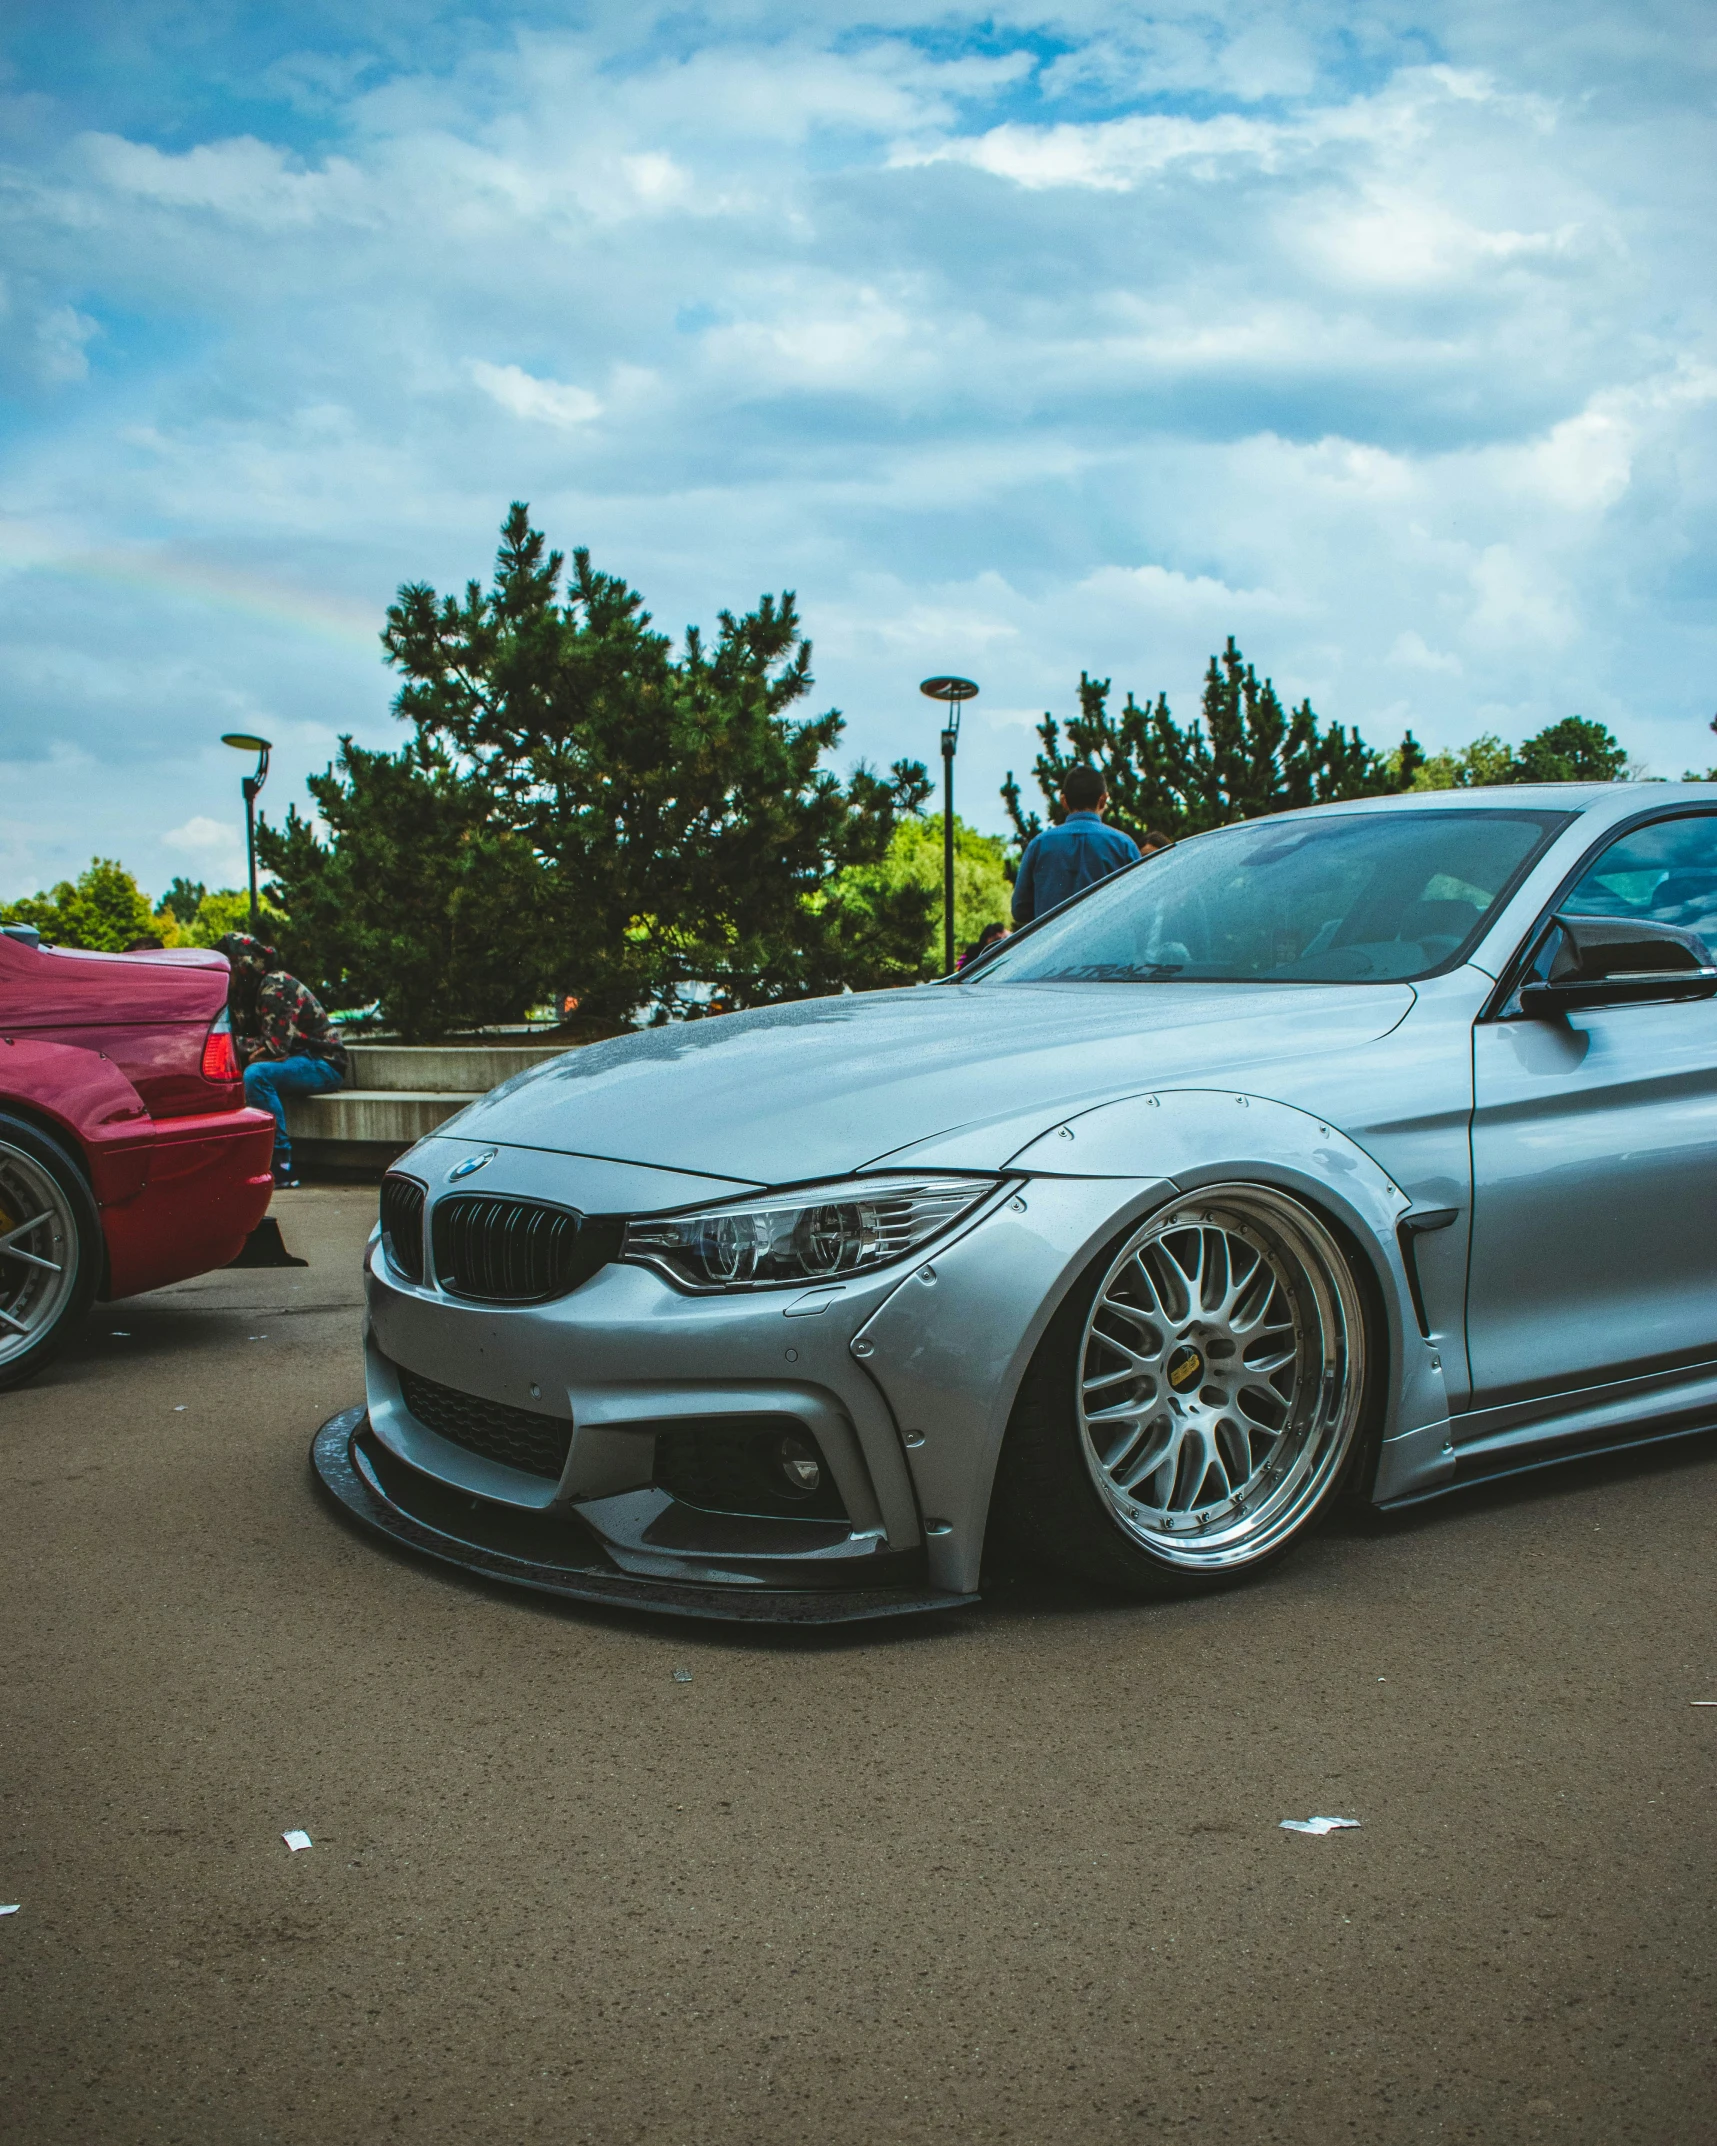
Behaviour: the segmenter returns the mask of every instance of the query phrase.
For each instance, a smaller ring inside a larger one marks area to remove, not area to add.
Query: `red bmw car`
[[[225,1013],[229,973],[224,957],[201,949],[116,956],[48,946],[24,927],[0,927],[0,1386],[15,1384],[41,1367],[74,1329],[94,1299],[126,1297],[224,1265],[237,1255],[270,1202],[273,1120],[247,1105]]]

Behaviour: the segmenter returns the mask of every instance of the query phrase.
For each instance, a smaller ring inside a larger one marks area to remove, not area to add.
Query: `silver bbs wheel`
[[[77,1291],[80,1249],[77,1217],[64,1189],[38,1159],[5,1140],[0,1140],[0,1370],[39,1345],[68,1309]]]
[[[1077,1412],[1085,1460],[1102,1499],[1122,1531],[1160,1560],[1190,1571],[1216,1572],[1248,1564],[1284,1542],[1323,1500],[1351,1449],[1363,1405],[1366,1360],[1363,1308],[1347,1263],[1328,1230],[1298,1202],[1263,1187],[1232,1185],[1185,1198],[1138,1229],[1110,1263],[1086,1321],[1079,1353]]]

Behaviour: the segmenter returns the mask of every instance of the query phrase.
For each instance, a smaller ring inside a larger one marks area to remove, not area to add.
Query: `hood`
[[[1408,985],[1325,986],[1015,984],[995,987],[929,987],[819,999],[657,1028],[575,1051],[512,1078],[441,1130],[472,1138],[771,1184],[841,1175],[958,1130],[975,1167],[997,1167],[1068,1112],[1174,1080],[1237,1079],[1242,1070],[1309,1056],[1336,1057],[1393,1029],[1415,1000]]]

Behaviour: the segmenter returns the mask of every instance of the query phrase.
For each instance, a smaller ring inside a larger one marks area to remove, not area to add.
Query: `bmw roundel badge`
[[[451,1183],[459,1181],[477,1172],[494,1159],[498,1152],[497,1148],[491,1147],[481,1152],[468,1156],[455,1165],[448,1173],[447,1182]]]

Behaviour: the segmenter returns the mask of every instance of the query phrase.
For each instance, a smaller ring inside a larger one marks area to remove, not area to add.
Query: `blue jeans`
[[[316,1095],[342,1087],[344,1078],[331,1062],[307,1054],[281,1060],[254,1060],[244,1069],[243,1082],[247,1104],[270,1111],[276,1122],[274,1168],[291,1174],[291,1144],[287,1129],[283,1097]]]

